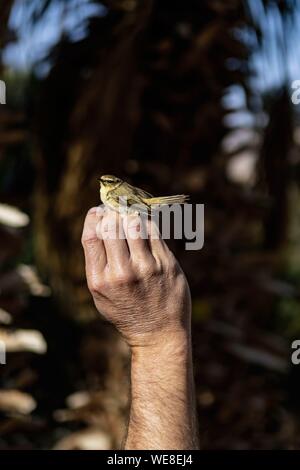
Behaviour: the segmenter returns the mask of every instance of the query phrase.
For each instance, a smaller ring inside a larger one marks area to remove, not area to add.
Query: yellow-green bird
[[[149,193],[139,188],[132,186],[121,179],[112,175],[104,175],[99,178],[100,186],[100,196],[103,203],[112,209],[118,211],[126,209],[130,211],[131,206],[135,205],[134,209],[138,208],[142,212],[149,212],[156,205],[168,205],[177,203],[182,204],[188,201],[189,197],[183,194],[170,196],[154,197]]]

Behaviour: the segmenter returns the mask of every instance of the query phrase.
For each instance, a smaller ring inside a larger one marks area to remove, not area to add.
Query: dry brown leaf
[[[29,330],[21,329],[13,331],[1,328],[0,331],[0,340],[4,342],[7,352],[14,352],[27,351],[39,354],[45,354],[47,350],[47,346],[46,342],[44,338],[40,332],[36,330]]]
[[[56,443],[54,447],[55,450],[110,450],[112,447],[112,441],[110,436],[105,433],[101,430],[96,428],[89,428],[87,429],[73,433],[63,438]]]
[[[32,396],[26,393],[15,390],[0,390],[0,410],[9,413],[19,413],[23,415],[27,415],[31,413],[37,406],[36,402]]]

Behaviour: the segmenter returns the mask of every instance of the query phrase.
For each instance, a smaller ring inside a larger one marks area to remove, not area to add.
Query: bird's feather
[[[157,204],[161,205],[176,204],[176,203],[181,204],[188,201],[189,200],[189,196],[181,194],[181,195],[166,196],[158,197],[154,197],[143,199],[144,202],[148,205],[153,205]]]

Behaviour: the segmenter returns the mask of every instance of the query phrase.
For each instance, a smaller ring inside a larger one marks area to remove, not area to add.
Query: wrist
[[[188,449],[197,448],[197,436],[195,414],[195,401],[193,387],[193,372],[191,346],[191,336],[189,328],[163,335],[151,344],[132,348],[131,380],[131,400],[130,421],[126,445],[126,449]],[[158,433],[153,433],[153,429],[159,429]]]
[[[131,345],[132,360],[133,364],[137,362],[147,362],[152,365],[152,366],[158,362],[161,366],[165,360],[168,362],[174,360],[174,358],[179,358],[180,360],[184,360],[188,359],[191,353],[191,335],[190,328],[186,327],[187,328],[181,328],[169,331],[162,331],[143,338],[144,339]]]

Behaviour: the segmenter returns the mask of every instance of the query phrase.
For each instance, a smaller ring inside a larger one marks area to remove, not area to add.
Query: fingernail
[[[92,214],[90,215],[97,213],[98,207],[91,207],[93,208],[89,209],[88,214]]]
[[[141,221],[139,217],[135,216],[130,216],[130,218],[128,218],[128,228],[140,227],[140,225]]]

